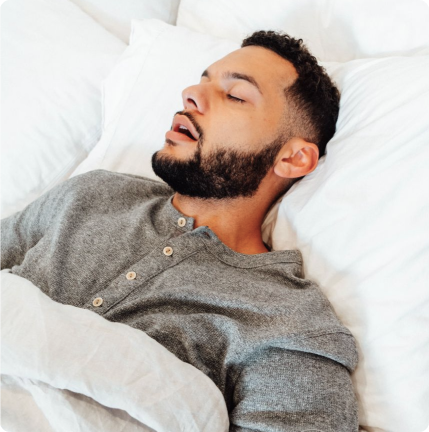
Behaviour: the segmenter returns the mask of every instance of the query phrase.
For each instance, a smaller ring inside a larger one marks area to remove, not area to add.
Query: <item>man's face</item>
[[[283,119],[285,114],[286,102],[283,90],[295,81],[297,74],[292,64],[270,50],[261,47],[249,46],[235,51],[209,66],[203,74],[199,84],[188,87],[182,93],[184,110],[178,112],[173,119],[172,129],[177,129],[181,119],[189,120],[199,135],[198,140],[193,140],[181,133],[171,130],[167,132],[164,147],[152,155],[152,165],[154,172],[179,194],[192,197],[221,199],[253,196],[265,176],[273,165],[276,156],[284,143]],[[257,86],[244,79],[238,79],[231,74],[247,75]],[[231,97],[239,98],[245,102],[237,101]]]

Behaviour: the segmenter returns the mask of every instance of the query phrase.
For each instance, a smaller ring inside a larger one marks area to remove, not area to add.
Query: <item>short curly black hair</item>
[[[298,77],[293,84],[283,90],[290,109],[284,122],[288,135],[288,139],[297,136],[317,145],[319,149],[319,158],[325,154],[326,145],[334,134],[339,111],[340,92],[328,75],[323,67],[319,65],[316,58],[312,55],[301,39],[296,39],[281,31],[264,31],[260,30],[253,33],[242,41],[241,48],[248,46],[259,46],[271,50],[290,62],[296,69]]]

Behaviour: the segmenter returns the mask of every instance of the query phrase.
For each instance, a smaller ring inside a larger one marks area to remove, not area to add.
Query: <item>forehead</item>
[[[234,51],[214,63],[207,68],[211,75],[220,75],[226,71],[245,74],[252,77],[258,84],[263,94],[268,94],[272,92],[281,92],[295,81],[298,75],[292,63],[267,48],[256,46],[248,46]]]

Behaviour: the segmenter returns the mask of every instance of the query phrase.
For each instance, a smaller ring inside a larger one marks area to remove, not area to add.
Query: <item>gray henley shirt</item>
[[[183,361],[189,363],[207,375],[223,393],[230,418],[230,431],[286,432],[358,432],[357,403],[350,375],[357,365],[358,357],[354,336],[339,320],[329,302],[316,283],[304,278],[301,253],[297,250],[284,250],[252,255],[238,253],[226,246],[207,225],[194,229],[194,219],[179,212],[172,204],[174,192],[167,184],[140,176],[103,170],[95,170],[68,179],[49,190],[21,211],[1,220],[1,269],[10,268],[12,273],[30,280],[54,301],[90,310],[110,321],[123,323],[145,332]]]

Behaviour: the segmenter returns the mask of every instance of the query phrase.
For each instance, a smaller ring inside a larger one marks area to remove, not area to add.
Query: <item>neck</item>
[[[271,206],[271,202],[265,202],[257,197],[219,200],[205,200],[184,196],[176,193],[173,198],[172,203],[175,208],[186,216],[193,217],[195,221],[194,228],[201,226],[208,226],[226,246],[237,252],[245,254],[256,254],[269,252],[263,242],[261,228],[262,223],[267,212]]]

